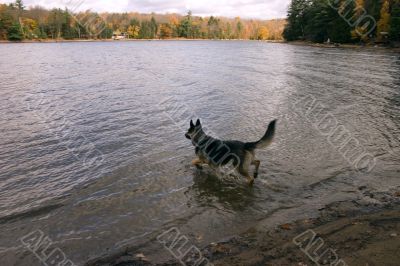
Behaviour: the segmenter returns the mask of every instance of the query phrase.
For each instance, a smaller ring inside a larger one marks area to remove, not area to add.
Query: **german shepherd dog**
[[[229,140],[225,141],[217,139],[207,135],[203,130],[200,120],[198,119],[195,125],[191,119],[190,123],[190,127],[185,135],[185,137],[189,139],[195,147],[195,153],[198,157],[192,161],[192,164],[199,168],[204,164],[208,164],[211,168],[215,168],[227,165],[233,169],[231,170],[237,170],[242,175],[247,178],[249,185],[253,185],[255,177],[257,178],[260,165],[260,161],[255,158],[255,150],[266,147],[271,144],[275,133],[276,120],[272,121],[269,125],[267,130],[263,137],[258,141],[254,142],[249,142],[233,141]],[[249,173],[250,164],[255,166],[255,171],[253,177]]]

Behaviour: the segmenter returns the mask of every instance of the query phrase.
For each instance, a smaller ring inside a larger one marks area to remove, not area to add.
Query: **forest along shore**
[[[251,229],[239,235],[221,241],[217,243],[211,243],[200,250],[205,259],[216,266],[229,265],[233,266],[246,265],[306,265],[339,263],[335,265],[376,265],[397,266],[400,259],[400,210],[400,186],[389,192],[370,192],[364,187],[359,188],[361,196],[358,200],[335,202],[319,210],[319,216],[294,222],[279,225],[271,229],[265,229],[262,221]],[[144,246],[137,248],[127,248],[122,252],[89,261],[86,266],[98,265],[150,265],[163,266],[182,265],[179,261],[167,252],[163,255],[164,251],[162,245],[157,249]],[[190,259],[184,263],[191,263]],[[318,245],[322,245],[318,250]]]
[[[286,19],[248,19],[208,16],[204,17],[192,15],[190,11],[185,15],[181,14],[160,14],[152,13],[144,14],[133,11],[124,13],[100,13],[87,11],[83,12],[71,13],[66,9],[48,9],[38,6],[25,7],[23,1],[17,0],[13,3],[0,5],[0,39],[5,40],[69,39],[88,39],[92,38],[109,39],[113,38],[146,39],[167,39],[171,38],[204,39],[242,39],[265,40],[282,40],[282,33],[286,23]]]
[[[150,41],[254,41],[258,42],[277,43],[286,43],[285,41],[281,40],[258,40],[236,39],[197,39],[177,38],[170,38],[166,39],[124,39],[120,40],[106,39],[70,39],[72,40],[64,39],[44,39],[30,40],[14,41],[4,40],[0,40],[0,43],[50,43],[71,42],[126,42],[130,42],[135,41],[133,42]]]

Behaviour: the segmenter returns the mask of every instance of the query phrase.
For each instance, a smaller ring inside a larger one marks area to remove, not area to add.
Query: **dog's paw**
[[[247,178],[248,180],[248,184],[249,186],[253,186],[254,182],[254,178],[249,177]]]

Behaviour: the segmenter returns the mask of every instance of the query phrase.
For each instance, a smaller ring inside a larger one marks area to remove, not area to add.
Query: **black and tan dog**
[[[255,158],[255,150],[266,147],[272,142],[275,132],[276,120],[272,121],[269,125],[265,135],[260,140],[255,142],[227,141],[220,140],[207,135],[203,130],[200,120],[198,119],[195,126],[192,120],[190,122],[190,127],[185,135],[189,139],[190,139],[195,147],[195,152],[198,158],[192,161],[192,164],[201,169],[201,164],[208,164],[210,167],[215,168],[228,165],[234,170],[238,170],[239,173],[248,179],[249,184],[253,184],[254,180],[258,175],[258,170],[261,162]],[[255,171],[253,177],[249,173],[250,164],[255,166]]]

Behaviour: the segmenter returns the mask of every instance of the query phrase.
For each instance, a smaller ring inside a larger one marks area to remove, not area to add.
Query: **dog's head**
[[[197,119],[196,124],[196,126],[191,119],[190,123],[190,127],[185,135],[186,138],[190,140],[193,140],[197,133],[198,134],[200,130],[201,132],[201,123],[199,119]]]

